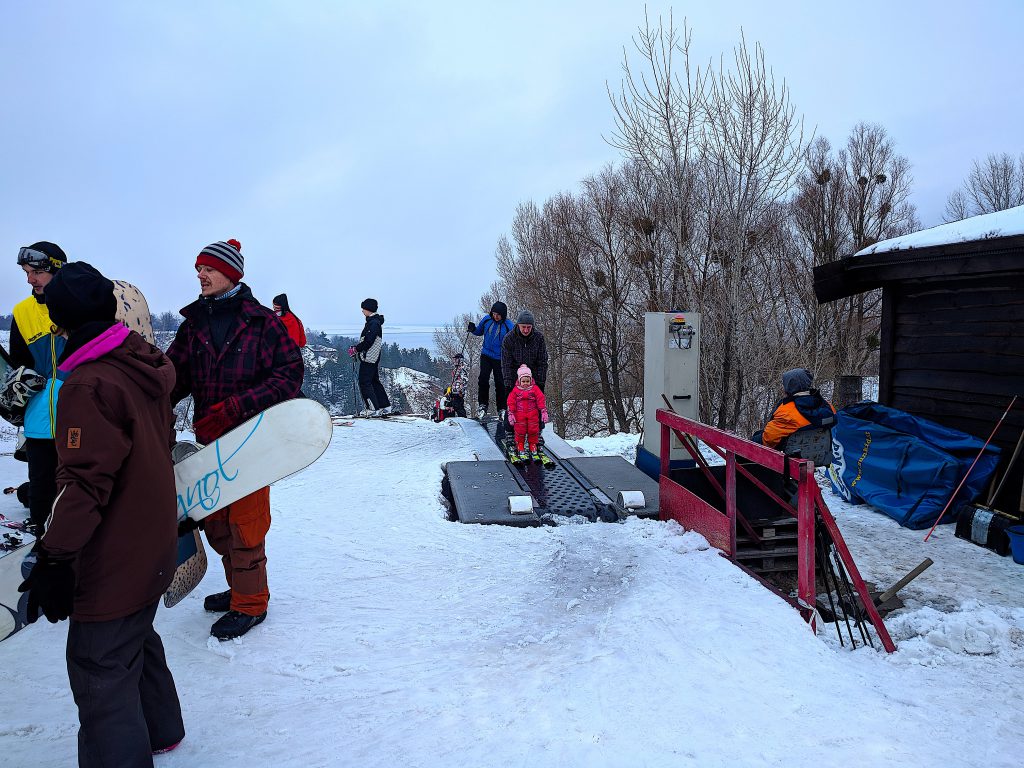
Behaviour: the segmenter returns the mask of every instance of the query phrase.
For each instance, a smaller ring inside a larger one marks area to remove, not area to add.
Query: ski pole
[[[981,457],[1018,398],[1015,394],[1007,408],[997,422],[991,433],[953,493],[935,522],[923,541],[927,542],[930,537],[966,481],[968,477]]]
[[[352,375],[353,401],[353,413],[358,413],[360,409],[358,407],[358,401],[356,385],[356,364],[354,359],[351,359]]]

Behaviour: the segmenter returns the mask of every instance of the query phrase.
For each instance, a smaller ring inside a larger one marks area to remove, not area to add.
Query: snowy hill
[[[395,369],[383,369],[382,374],[382,381],[389,393],[400,391],[408,402],[408,411],[414,413],[429,413],[434,402],[441,390],[441,384],[438,378],[429,374],[406,367],[402,367]]]
[[[272,491],[274,521],[268,541],[271,602],[268,620],[239,641],[218,644],[207,634],[215,616],[202,610],[202,596],[224,588],[216,560],[199,590],[174,609],[160,609],[156,618],[182,702],[188,736],[176,751],[156,759],[157,767],[236,767],[561,766],[1016,766],[1024,734],[1024,568],[958,540],[943,526],[926,551],[937,564],[907,591],[909,610],[889,620],[901,650],[892,657],[871,649],[842,650],[826,631],[816,638],[796,612],[675,523],[571,524],[530,530],[447,523],[439,492],[442,461],[471,459],[471,449],[457,424],[359,422],[337,429],[327,454],[308,471],[277,484]],[[75,764],[77,720],[63,665],[67,625],[41,622],[0,645],[0,754],[5,765],[27,768]],[[866,511],[834,506],[867,578],[889,578],[880,570],[898,567],[883,549],[905,544],[908,560],[924,557],[919,538]],[[0,482],[7,486],[24,478],[25,466],[0,455]],[[1000,575],[998,590],[987,588],[990,580],[962,573],[969,563]],[[21,516],[11,497],[0,497],[0,514]],[[585,450],[600,453],[600,441],[590,440]]]

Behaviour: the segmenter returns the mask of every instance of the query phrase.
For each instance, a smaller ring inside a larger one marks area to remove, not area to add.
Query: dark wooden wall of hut
[[[1022,395],[992,441],[1003,449],[1003,457],[996,477],[1000,478],[1024,428],[1024,268],[1020,272],[910,280],[888,284],[883,290],[883,315],[880,360],[880,402],[986,439],[1015,394]],[[1024,455],[1012,469],[1006,487],[996,501],[996,508],[1013,512],[1019,510],[1024,476]]]

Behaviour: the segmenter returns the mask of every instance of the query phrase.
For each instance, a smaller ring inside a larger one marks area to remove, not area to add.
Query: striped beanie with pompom
[[[244,275],[244,263],[239,240],[231,239],[227,241],[218,241],[203,248],[196,261],[196,267],[207,266],[219,271],[234,283],[238,283]]]

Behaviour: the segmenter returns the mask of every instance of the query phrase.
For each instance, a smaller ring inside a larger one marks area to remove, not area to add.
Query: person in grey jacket
[[[368,298],[361,303],[361,310],[366,319],[359,343],[348,350],[349,355],[360,361],[358,378],[360,393],[367,405],[363,415],[381,416],[390,413],[392,409],[389,399],[380,379],[379,364],[383,343],[383,332],[384,316],[377,313],[378,303],[376,299]]]
[[[524,364],[531,369],[535,383],[544,392],[548,365],[548,355],[543,334],[534,328],[534,316],[529,310],[523,310],[518,315],[515,329],[506,335],[502,342],[501,353],[502,376],[505,382],[515,382],[517,378],[517,369]]]

